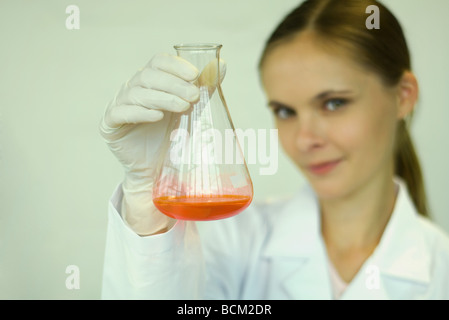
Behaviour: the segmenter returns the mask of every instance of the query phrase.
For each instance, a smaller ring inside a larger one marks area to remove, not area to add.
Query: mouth
[[[341,159],[337,159],[339,160],[335,160],[318,163],[307,166],[307,168],[312,174],[317,175],[324,175],[330,172],[341,163]]]

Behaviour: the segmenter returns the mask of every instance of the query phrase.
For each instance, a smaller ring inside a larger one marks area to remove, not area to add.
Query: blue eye
[[[286,119],[290,118],[290,117],[295,115],[297,113],[291,109],[283,107],[279,107],[275,109],[274,108],[274,113],[277,118],[285,120]]]
[[[345,99],[335,98],[337,99],[331,99],[326,101],[324,105],[324,108],[328,111],[335,111],[340,108],[347,104],[347,100]]]

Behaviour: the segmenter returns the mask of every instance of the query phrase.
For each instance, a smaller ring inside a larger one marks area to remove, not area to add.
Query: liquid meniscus
[[[182,196],[164,196],[153,199],[154,205],[163,213],[173,218],[181,220],[191,220],[198,221],[215,220],[230,217],[239,213],[249,206],[252,200],[252,196],[238,195],[219,195],[215,196],[192,197]]]

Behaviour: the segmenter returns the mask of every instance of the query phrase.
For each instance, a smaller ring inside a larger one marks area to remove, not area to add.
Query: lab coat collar
[[[290,297],[294,299],[321,299],[332,298],[327,263],[327,255],[324,242],[321,236],[319,206],[316,196],[309,186],[285,204],[284,208],[270,217],[275,220],[271,223],[273,227],[263,254],[265,258],[271,259],[275,265],[280,266],[280,276],[284,274],[283,284]],[[363,276],[359,274],[365,271],[367,264],[378,267],[383,280],[387,283],[390,281],[404,280],[426,285],[430,280],[430,255],[426,247],[424,236],[419,226],[419,217],[408,194],[406,184],[396,177],[395,182],[398,186],[398,193],[394,210],[387,225],[380,242],[371,256],[348,287],[344,296],[348,298],[359,299],[356,295],[351,295],[351,286],[361,286],[363,281],[359,279],[359,284],[354,283],[356,279]],[[376,299],[388,298],[387,288],[377,291]]]
[[[394,211],[385,229],[379,244],[372,255],[372,263],[378,266],[382,274],[389,276],[420,283],[425,284],[430,282],[430,268],[431,258],[426,241],[425,237],[420,226],[420,219],[407,190],[406,184],[397,177],[395,181],[399,188]]]

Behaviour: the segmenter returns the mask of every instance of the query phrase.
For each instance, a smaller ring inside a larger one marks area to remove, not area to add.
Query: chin
[[[322,200],[336,200],[342,198],[349,193],[347,187],[343,181],[336,179],[312,179],[308,178],[309,183],[319,199]]]

